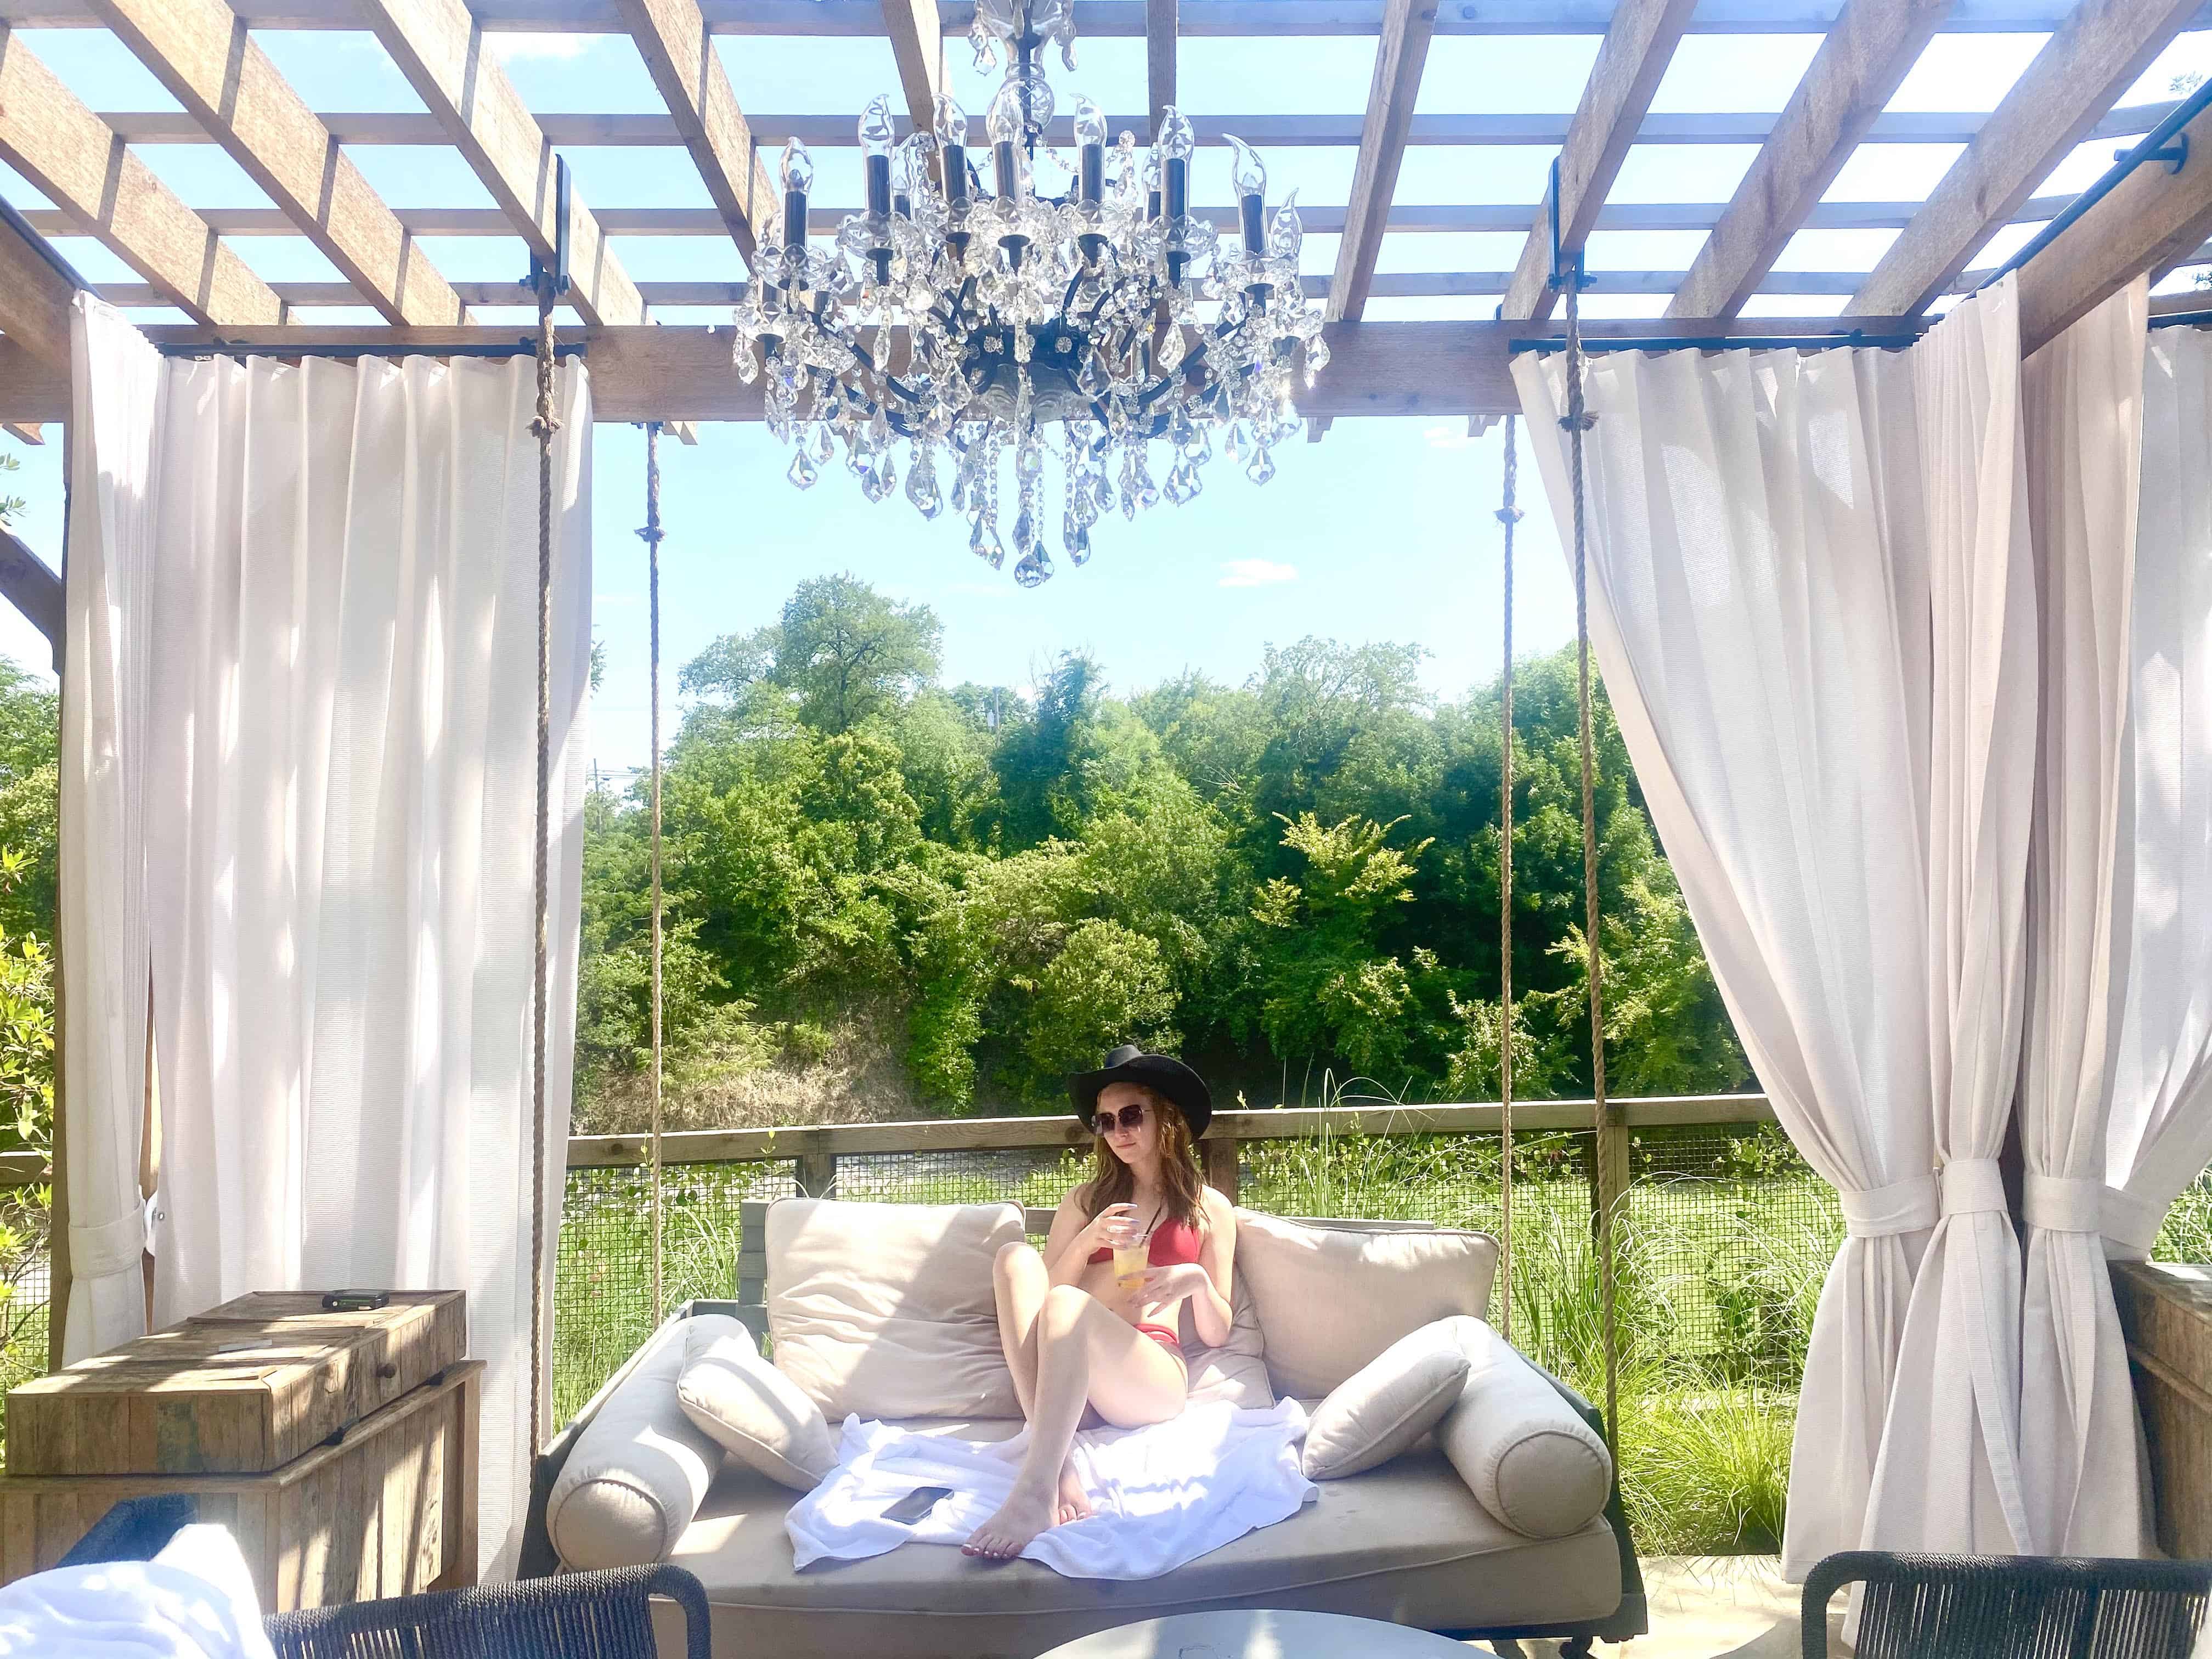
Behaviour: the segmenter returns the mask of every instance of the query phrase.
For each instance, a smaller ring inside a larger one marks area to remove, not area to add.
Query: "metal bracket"
[[[2137,154],[2127,149],[2116,149],[2113,155],[2116,161],[2127,160],[2133,155],[2136,165],[2145,165],[2153,162],[2165,162],[2169,174],[2178,174],[2185,166],[2190,157],[2190,135],[2185,131],[2177,133],[2160,147]]]
[[[568,294],[571,287],[570,258],[571,185],[569,168],[566,159],[556,155],[554,256],[550,267],[533,252],[526,284],[542,297],[548,292],[556,299]]]
[[[1583,249],[1577,247],[1569,257],[1562,248],[1560,194],[1560,164],[1555,156],[1550,167],[1550,182],[1547,195],[1551,263],[1547,285],[1563,291],[1571,283],[1577,291],[1589,288],[1591,280],[1585,269]]]

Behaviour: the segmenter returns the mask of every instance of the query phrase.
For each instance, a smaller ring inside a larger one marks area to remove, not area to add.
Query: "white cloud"
[[[575,33],[542,33],[496,32],[489,36],[493,53],[498,59],[533,58],[571,59],[580,57],[597,44],[593,37]]]
[[[1296,566],[1258,558],[1249,558],[1226,562],[1223,567],[1225,573],[1216,585],[1225,588],[1250,587],[1294,581],[1299,577]]]
[[[1438,450],[1457,450],[1472,447],[1480,441],[1468,435],[1463,426],[1457,428],[1438,426],[1426,429],[1423,436],[1428,447]]]

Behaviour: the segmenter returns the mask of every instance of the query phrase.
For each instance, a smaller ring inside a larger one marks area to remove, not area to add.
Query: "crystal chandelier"
[[[1090,558],[1092,527],[1105,514],[1194,499],[1216,444],[1258,484],[1274,476],[1273,447],[1298,433],[1291,378],[1301,365],[1308,385],[1328,360],[1320,309],[1300,295],[1296,192],[1266,217],[1264,166],[1249,145],[1229,137],[1239,223],[1231,237],[1188,211],[1194,137],[1188,119],[1170,106],[1142,163],[1126,130],[1109,161],[1106,118],[1088,97],[1076,99],[1074,163],[1045,140],[1055,100],[1037,55],[1048,40],[1074,68],[1070,0],[978,0],[969,35],[979,70],[1007,65],[987,118],[992,190],[969,151],[967,117],[947,95],[936,98],[934,131],[896,141],[888,98],[876,98],[859,121],[868,206],[843,220],[833,246],[808,246],[805,229],[812,161],[796,138],[782,152],[785,244],[760,246],[744,302],[734,313],[736,372],[749,384],[765,372],[766,424],[795,451],[787,477],[804,489],[842,452],[866,497],[880,502],[898,486],[927,520],[949,503],[971,520],[970,548],[995,568],[1002,565],[1001,470],[1011,457],[1016,580],[1034,587],[1055,569],[1045,538],[1045,453],[1056,451],[1064,478],[1060,546],[1075,566]],[[1165,478],[1155,482],[1154,443],[1164,443]],[[1041,173],[1064,179],[1059,195],[1044,191]]]

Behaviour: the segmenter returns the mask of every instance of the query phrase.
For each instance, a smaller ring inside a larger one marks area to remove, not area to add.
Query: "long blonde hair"
[[[1161,1222],[1179,1221],[1204,1231],[1206,1224],[1203,1202],[1204,1180],[1187,1120],[1177,1104],[1148,1085],[1133,1084],[1159,1125],[1160,1167],[1164,1195]],[[1104,1135],[1094,1136],[1094,1172],[1082,1191],[1086,1219],[1094,1218],[1107,1206],[1133,1201],[1135,1188],[1133,1169],[1113,1152]]]

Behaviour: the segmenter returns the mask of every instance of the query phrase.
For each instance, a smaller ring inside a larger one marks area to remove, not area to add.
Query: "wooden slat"
[[[210,324],[267,325],[283,321],[282,304],[271,290],[10,31],[0,26],[0,156],[56,204],[56,214],[75,234],[91,234],[197,321]]]
[[[301,229],[391,321],[412,325],[448,325],[465,320],[459,299],[321,123],[249,34],[246,27],[221,0],[92,0],[99,14],[198,123],[298,224]]]
[[[1183,0],[1181,33],[1186,37],[1374,36],[1379,32],[1382,0]],[[883,26],[877,0],[700,0],[702,18],[710,34],[848,37],[876,35]],[[1611,0],[1455,0],[1440,9],[1437,33],[1474,35],[1596,35],[1607,33],[1615,8]],[[1701,0],[1690,32],[1718,35],[1826,33],[1838,11],[1834,0]],[[627,31],[614,0],[477,0],[471,9],[487,32],[620,33]],[[2069,0],[1963,0],[1946,27],[1953,32],[2045,33],[2060,26],[2070,9]],[[239,0],[234,9],[255,29],[351,30],[361,27],[354,0]],[[1085,38],[1142,38],[1146,34],[1146,0],[1075,0],[1079,33]],[[0,0],[0,19],[27,27],[74,27],[97,23],[86,0]],[[943,25],[950,34],[965,32],[973,10],[969,0],[940,0]]]
[[[1358,321],[1364,312],[1385,228],[1437,14],[1437,0],[1390,0],[1385,10],[1346,218],[1327,307],[1328,320]]]
[[[1519,232],[1528,224],[1530,211],[1524,203],[1462,205],[1394,205],[1386,222],[1389,234]],[[717,210],[678,209],[602,209],[596,215],[604,234],[721,238],[727,234]],[[1725,203],[1607,204],[1599,210],[1595,228],[1608,230],[1709,230],[1717,223]],[[415,235],[507,236],[515,234],[511,220],[499,209],[396,209],[402,225]],[[1820,202],[1808,216],[1804,228],[1903,229],[1922,206],[1917,201]],[[273,209],[203,209],[199,215],[211,230],[224,237],[296,234],[289,218]],[[2019,204],[2010,216],[2013,222],[2044,223],[2065,206],[2070,197],[2040,197]],[[1301,204],[1300,216],[1308,234],[1341,233],[1346,210],[1339,207],[1306,208]],[[33,228],[48,236],[73,234],[76,228],[70,217],[52,210],[33,210],[23,215]],[[848,210],[815,209],[809,212],[810,230],[816,234],[834,234]],[[1194,208],[1194,215],[1227,232],[1237,228],[1236,210],[1218,206]]]
[[[6,222],[0,222],[0,334],[7,337],[6,343],[58,373],[64,389],[63,407],[41,412],[38,418],[59,419],[65,414],[70,355],[70,285],[40,249]],[[9,410],[9,418],[23,418],[24,411]]]
[[[1589,76],[1559,159],[1559,240],[1565,250],[1580,249],[1597,225],[1600,210],[1649,111],[1649,106],[1695,7],[1695,0],[1622,0]],[[1550,315],[1557,296],[1551,286],[1553,191],[1547,187],[1502,305],[1505,318],[1540,318]]]
[[[1895,91],[1955,0],[1850,0],[1806,73],[1669,307],[1668,316],[1734,316],[1753,291]]]
[[[2038,182],[2069,154],[2106,108],[2140,76],[2197,9],[2198,0],[2084,0],[2019,78],[1970,146],[1931,192],[1923,208],[1878,263],[1845,313],[1912,313],[1923,310],[1946,290],[1990,233],[2010,220]]]
[[[9,602],[46,638],[55,666],[58,669],[64,639],[63,592],[60,576],[14,534],[0,527],[0,596]],[[0,1186],[25,1183],[9,1181],[0,1175]],[[27,1156],[43,1164],[44,1159],[33,1152]]]
[[[1178,39],[1181,32],[1179,0],[1145,0],[1144,10],[1149,122],[1144,130],[1149,138],[1157,138],[1166,110],[1177,101]]]
[[[2023,266],[2020,275],[2020,320],[2022,355],[2032,353],[2137,276],[2148,273],[2155,280],[2174,266],[2191,261],[2212,228],[2212,165],[2198,160],[2175,175],[2159,164],[2141,166]],[[2195,158],[2212,154],[2212,111],[2206,111],[2182,129]]]
[[[1563,144],[1572,118],[1567,114],[1455,113],[1413,116],[1406,136],[1408,144],[1539,146]],[[1354,114],[1254,114],[1190,117],[1198,142],[1212,145],[1233,132],[1263,148],[1350,146],[1360,143],[1364,117]],[[673,147],[684,142],[674,118],[665,113],[548,115],[537,118],[546,141],[558,147]],[[1649,115],[1637,134],[1637,143],[1667,144],[1754,144],[1765,143],[1781,118],[1761,112],[1671,112]],[[324,114],[327,130],[343,144],[440,145],[447,142],[443,127],[428,113],[369,112]],[[1862,137],[1862,143],[1967,143],[1988,120],[1986,113],[1899,112],[1881,113]],[[812,149],[850,148],[857,143],[854,120],[846,116],[763,115],[750,121],[752,136],[770,154],[788,137],[799,137]],[[130,143],[204,143],[208,137],[191,116],[178,112],[110,112],[101,118]],[[2132,138],[2150,131],[2175,106],[2171,101],[2116,109],[2092,130],[2089,138]],[[1064,116],[1052,123],[1049,137],[1062,146],[1073,142],[1072,118]],[[1140,129],[1148,118],[1124,114],[1109,118],[1111,127]],[[843,182],[858,199],[856,168]]]
[[[499,206],[511,231],[520,234],[536,257],[551,259],[559,232],[554,150],[460,0],[360,0],[361,15]],[[593,216],[572,187],[569,214],[570,301],[587,322],[623,325],[644,321],[644,304]]]
[[[696,0],[617,0],[623,16],[668,109],[678,131],[740,251],[750,263],[759,242],[776,240],[781,207],[718,54],[710,42]]]
[[[934,125],[934,100],[943,84],[944,43],[937,0],[881,0],[882,23],[889,36],[909,117],[915,131],[930,132]]]
[[[1340,323],[1328,331],[1333,360],[1315,386],[1297,391],[1300,415],[1443,416],[1513,413],[1519,408],[1510,370],[1510,343],[1518,337],[1558,337],[1558,323],[1468,322]],[[579,330],[592,368],[595,419],[613,422],[759,420],[762,416],[760,386],[746,386],[730,372],[728,329],[645,325]],[[514,345],[516,327],[406,330],[295,325],[284,329],[221,330],[220,341],[266,349],[317,345],[372,349],[403,346]],[[0,420],[60,420],[69,402],[67,367],[46,363],[0,338]],[[1824,335],[1835,329],[1833,319],[1687,319],[1668,329],[1705,337]],[[214,344],[210,331],[185,325],[155,325],[143,330],[157,344]],[[1649,336],[1659,326],[1652,319],[1587,323],[1591,338]],[[1882,334],[1925,326],[1921,319],[1861,319],[1859,327]]]
[[[35,447],[41,446],[46,442],[42,424],[34,422],[0,422],[0,429],[24,444]]]

